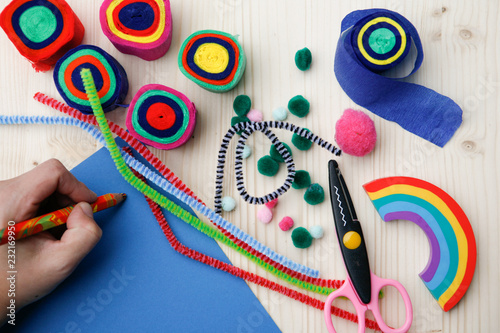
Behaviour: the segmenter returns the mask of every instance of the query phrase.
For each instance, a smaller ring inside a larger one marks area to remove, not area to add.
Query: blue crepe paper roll
[[[341,24],[341,34],[336,50],[334,71],[338,82],[349,97],[356,103],[383,118],[397,123],[406,130],[442,147],[449,141],[462,122],[462,110],[453,100],[422,86],[382,76],[380,72],[396,66],[401,63],[408,53],[409,45],[405,48],[401,56],[388,65],[379,66],[372,64],[361,54],[357,39],[360,31],[367,22],[376,22],[381,17],[400,26],[404,30],[407,40],[411,40],[417,51],[417,55],[413,69],[408,76],[417,71],[423,62],[423,50],[418,33],[415,28],[406,18],[395,12],[383,9],[369,9],[356,11],[346,15]],[[369,50],[365,53],[373,56],[373,51]],[[365,27],[365,33],[369,33],[369,28]]]

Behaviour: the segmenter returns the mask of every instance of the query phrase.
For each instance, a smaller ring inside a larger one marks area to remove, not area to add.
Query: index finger
[[[61,162],[55,159],[51,159],[41,164],[32,170],[12,180],[15,191],[16,201],[25,207],[27,217],[18,217],[18,219],[28,219],[30,214],[35,214],[40,204],[52,194],[57,193],[67,197],[76,203],[84,201],[90,203],[94,202],[98,196],[92,191],[88,189],[86,185],[76,179],[76,177],[67,170]]]

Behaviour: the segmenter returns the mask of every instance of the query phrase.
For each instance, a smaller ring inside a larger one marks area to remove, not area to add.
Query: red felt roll
[[[0,25],[19,52],[31,62],[36,71],[46,72],[69,50],[81,44],[85,31],[84,27],[69,5],[63,0],[39,0],[35,1],[27,0],[14,0],[0,13]]]

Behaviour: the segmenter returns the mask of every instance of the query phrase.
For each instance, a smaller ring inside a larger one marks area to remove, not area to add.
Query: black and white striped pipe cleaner
[[[219,215],[222,211],[222,196],[223,188],[224,168],[227,151],[231,140],[237,132],[242,131],[241,135],[236,148],[236,155],[235,168],[237,187],[240,194],[245,201],[251,204],[264,204],[277,198],[283,194],[290,188],[295,176],[295,165],[292,157],[278,138],[270,129],[271,128],[288,130],[309,140],[336,155],[341,156],[341,150],[308,130],[286,122],[272,121],[265,122],[249,122],[239,123],[231,127],[223,138],[218,155],[218,161],[216,175],[216,184],[214,204],[215,210]],[[260,131],[267,136],[285,161],[288,173],[284,184],[276,190],[268,194],[261,197],[254,197],[248,194],[244,185],[244,180],[242,164],[243,159],[242,155],[244,146],[249,136],[256,131]]]

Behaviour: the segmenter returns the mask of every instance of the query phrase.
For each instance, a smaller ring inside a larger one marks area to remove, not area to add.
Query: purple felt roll
[[[171,44],[172,36],[172,18],[169,0],[105,0],[100,8],[100,21],[103,32],[118,50],[123,53],[137,56],[145,60],[150,61],[155,60],[163,56],[168,50]]]

